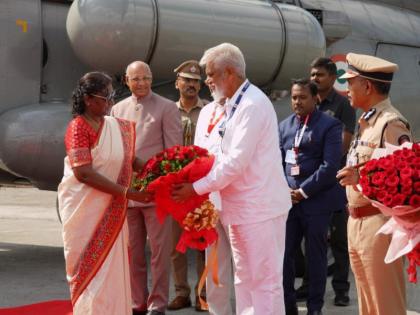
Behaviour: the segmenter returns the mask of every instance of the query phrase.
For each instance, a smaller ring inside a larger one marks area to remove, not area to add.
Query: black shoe
[[[286,315],[298,315],[298,309],[296,305],[291,305],[287,306],[286,304]]]
[[[296,301],[301,302],[307,300],[308,294],[308,287],[306,286],[300,286],[296,291]]]
[[[146,310],[143,311],[134,309],[133,308],[132,313],[134,315],[147,315],[148,311]]]
[[[323,315],[322,311],[321,310],[317,310],[315,311],[311,311],[306,314],[308,315]]]
[[[339,293],[341,294],[336,294],[334,301],[334,305],[337,306],[348,306],[350,301],[349,297],[347,293]]]

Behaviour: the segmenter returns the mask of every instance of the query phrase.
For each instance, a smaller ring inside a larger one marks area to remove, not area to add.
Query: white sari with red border
[[[100,191],[78,181],[74,175],[67,155],[65,159],[64,177],[58,188],[59,208],[63,226],[63,236],[67,278],[70,288],[74,315],[100,314],[105,315],[128,315],[132,313],[130,280],[128,252],[128,229],[126,220],[127,200],[121,197],[116,197]],[[134,124],[129,122],[111,117],[105,117],[104,123],[96,145],[91,151],[93,169],[110,180],[126,187],[130,186],[132,171],[132,164],[134,155],[135,135]]]

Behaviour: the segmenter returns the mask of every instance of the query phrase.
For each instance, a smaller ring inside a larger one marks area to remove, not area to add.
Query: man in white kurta
[[[228,233],[228,226],[223,224],[219,221],[216,227],[218,235],[217,253],[218,263],[218,274],[220,286],[216,286],[213,280],[211,271],[207,276],[206,283],[206,292],[209,311],[210,315],[230,315],[234,314],[232,310],[231,301],[232,281],[232,257]],[[217,156],[220,146],[221,138],[218,132],[219,125],[223,122],[224,114],[224,107],[215,101],[206,105],[200,112],[196,126],[195,139],[194,144],[206,149],[212,154]],[[222,210],[220,196],[219,192],[211,192],[209,198],[219,212]],[[206,260],[208,265],[208,260],[212,247],[206,249]]]
[[[264,93],[246,79],[244,57],[236,46],[225,43],[207,50],[199,63],[206,67],[206,83],[217,99],[227,98],[225,105],[225,118],[218,130],[221,136],[219,147],[220,152],[210,173],[205,177],[191,184],[175,185],[173,193],[174,200],[182,200],[194,194],[204,194],[209,192],[220,191],[222,203],[221,223],[228,226],[228,230],[235,270],[236,314],[275,315],[284,314],[282,278],[285,237],[285,225],[288,212],[291,207],[291,199],[289,189],[282,168],[282,159],[278,144],[277,120],[272,104]]]

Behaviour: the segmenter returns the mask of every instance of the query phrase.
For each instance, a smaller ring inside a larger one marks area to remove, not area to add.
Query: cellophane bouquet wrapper
[[[380,229],[377,233],[388,234],[392,234],[392,239],[385,258],[385,263],[391,263],[405,254],[409,261],[408,273],[409,281],[415,283],[417,282],[417,277],[416,269],[420,264],[420,148],[419,144],[406,143],[401,146],[394,146],[386,143],[385,148],[376,149],[373,153],[372,159],[361,169],[359,185],[363,194],[371,201],[372,205],[376,207],[386,216],[391,217]]]

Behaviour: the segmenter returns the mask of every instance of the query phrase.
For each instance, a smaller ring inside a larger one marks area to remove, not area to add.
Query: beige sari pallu
[[[74,315],[87,315],[91,314],[118,315],[131,314],[131,296],[128,254],[128,230],[126,221],[127,199],[120,197],[116,197],[100,191],[78,181],[75,177],[67,155],[65,159],[64,174],[62,181],[58,188],[59,208],[63,224],[63,237],[67,279],[69,283]],[[96,146],[91,151],[93,169],[110,180],[126,187],[130,186],[132,171],[132,164],[134,156],[135,132],[133,123],[111,117],[106,117]]]

